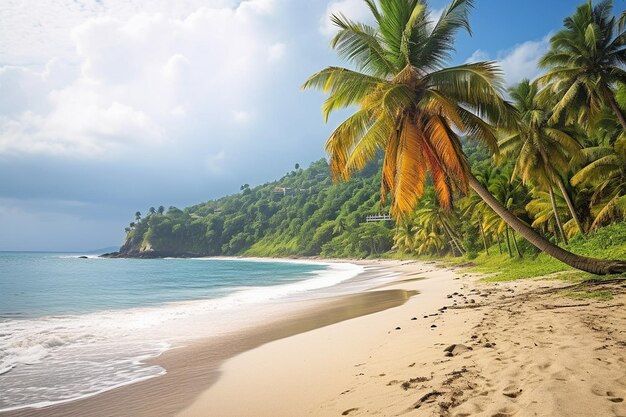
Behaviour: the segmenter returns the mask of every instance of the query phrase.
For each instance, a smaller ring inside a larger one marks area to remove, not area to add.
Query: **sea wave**
[[[261,319],[259,304],[272,305],[277,299],[295,300],[314,296],[316,290],[331,287],[351,279],[363,271],[363,267],[354,264],[316,262],[327,269],[306,274],[306,278],[299,281],[262,287],[231,287],[228,294],[219,298],[176,302],[155,306],[95,312],[86,314],[36,318],[4,319],[0,322],[0,393],[0,411],[25,407],[40,407],[76,399],[163,374],[165,370],[157,366],[145,364],[145,360],[159,355],[172,347],[181,345],[194,338],[205,337],[230,331],[250,321],[250,310]]]

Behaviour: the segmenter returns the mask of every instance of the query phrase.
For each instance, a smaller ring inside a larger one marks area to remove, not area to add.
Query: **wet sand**
[[[153,361],[168,369],[166,375],[89,398],[50,408],[1,414],[15,416],[174,416],[183,417],[398,416],[402,415],[467,417],[548,416],[570,417],[626,416],[626,284],[620,280],[587,289],[613,292],[613,300],[566,298],[565,292],[580,288],[560,280],[528,280],[497,284],[482,282],[478,277],[425,262],[407,261],[369,261],[365,264],[398,272],[395,282],[364,293],[300,304],[288,317],[251,329],[168,352]]]
[[[572,299],[563,295],[573,287],[571,283],[555,280],[530,280],[496,284],[479,281],[474,277],[418,263],[390,264],[390,268],[408,273],[418,271],[426,280],[400,282],[394,287],[420,291],[420,295],[398,307],[269,343],[232,358],[223,365],[221,378],[177,417],[218,416],[222,417],[355,416],[412,416],[501,417],[516,416],[575,417],[626,416],[626,288],[622,282],[609,283],[588,289],[613,291],[614,300]]]
[[[184,347],[171,350],[147,362],[157,364],[168,371],[165,375],[128,385],[89,397],[66,403],[37,409],[29,408],[1,413],[1,417],[28,417],[105,416],[109,417],[144,416],[148,417],[172,416],[194,400],[199,394],[217,381],[221,373],[220,366],[226,359],[269,342],[361,316],[367,315],[401,305],[417,292],[398,289],[384,290],[296,303],[285,310],[289,316],[255,327],[237,330],[228,335],[205,339]]]

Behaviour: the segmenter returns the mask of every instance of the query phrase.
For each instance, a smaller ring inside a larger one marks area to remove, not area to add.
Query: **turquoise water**
[[[363,269],[353,264],[337,264],[214,259],[156,259],[152,260],[80,258],[75,254],[0,252],[0,394],[0,411],[32,406],[39,407],[72,400],[163,374],[165,370],[156,365],[145,365],[144,361],[174,347],[184,345],[195,338],[216,336],[266,320],[273,314],[287,314],[278,307],[295,301],[337,293],[338,283],[354,290],[367,283],[366,278],[354,279]]]
[[[263,287],[298,281],[306,278],[315,272],[326,270],[328,266],[317,264],[308,264],[222,260],[182,259],[157,259],[151,260],[129,259],[105,259],[99,258],[81,259],[76,255],[49,253],[22,253],[0,252],[0,318],[76,314],[107,310],[156,305],[171,302],[222,297],[244,287]]]

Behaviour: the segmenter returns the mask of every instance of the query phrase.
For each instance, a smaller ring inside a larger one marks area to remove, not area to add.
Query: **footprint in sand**
[[[597,396],[604,397],[606,396],[608,400],[614,403],[620,403],[624,402],[624,398],[622,397],[617,396],[614,392],[606,389],[605,388],[596,386],[591,389],[592,393]]]
[[[518,411],[508,407],[506,408],[501,409],[496,413],[491,416],[492,417],[510,417],[514,416],[517,412]]]
[[[505,396],[513,399],[519,397],[522,393],[522,389],[515,386],[508,386],[503,390],[502,394]]]

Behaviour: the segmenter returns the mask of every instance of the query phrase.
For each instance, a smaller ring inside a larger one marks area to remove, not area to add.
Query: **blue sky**
[[[280,177],[297,163],[304,165],[323,156],[323,142],[339,119],[324,124],[319,110],[323,97],[316,92],[301,92],[298,87],[308,75],[328,65],[338,63],[327,43],[333,32],[327,21],[327,13],[339,11],[358,20],[367,19],[361,0],[107,0],[24,0],[0,2],[0,137],[0,250],[81,250],[122,244],[123,229],[137,210],[144,212],[151,206],[183,207],[237,191],[242,183],[259,184]],[[487,59],[500,61],[510,83],[537,75],[536,60],[546,50],[549,36],[581,1],[528,1],[477,0],[472,17],[473,36],[459,35],[454,63]],[[435,14],[448,3],[439,0],[430,2]],[[624,0],[616,1],[616,9],[624,9]]]

